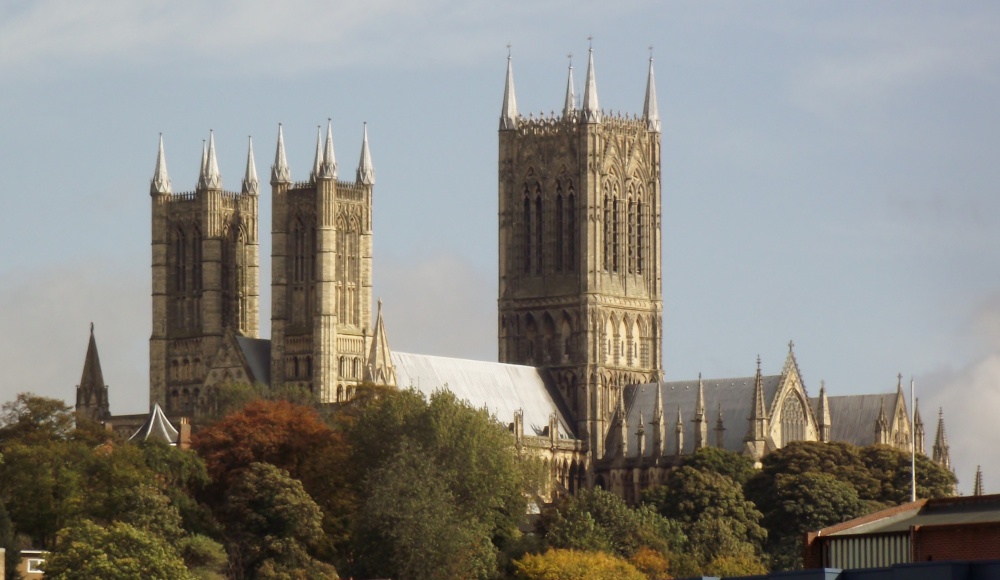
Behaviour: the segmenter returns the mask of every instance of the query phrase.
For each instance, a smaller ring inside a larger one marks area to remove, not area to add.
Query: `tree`
[[[60,400],[37,396],[27,393],[19,393],[14,401],[7,402],[0,406],[0,445],[14,441],[26,444],[33,444],[45,441],[68,438],[74,429],[75,417],[70,407]]]
[[[868,512],[868,504],[859,498],[855,489],[848,483],[826,473],[807,472],[793,475],[777,475],[775,479],[775,495],[765,506],[767,511],[763,522],[769,532],[768,551],[771,555],[775,569],[785,570],[802,568],[802,537],[806,531],[815,530],[863,515]]]
[[[596,552],[584,552],[569,550],[552,549],[543,554],[536,555],[528,554],[516,562],[517,578],[521,580],[646,580],[646,576],[626,561],[606,553]]]
[[[444,475],[436,464],[425,459],[423,450],[411,443],[406,443],[385,464],[369,476],[371,488],[364,504],[361,524],[369,562],[368,573],[380,576],[390,576],[406,580],[412,579],[487,578],[495,573],[497,565],[497,549],[490,541],[490,530],[487,524],[462,512],[449,486],[443,485]]]
[[[714,447],[705,447],[697,450],[694,454],[686,455],[682,465],[704,472],[708,471],[726,476],[742,487],[756,472],[752,461],[745,455]]]
[[[879,493],[876,499],[881,502],[889,504],[901,504],[911,500],[911,458],[909,453],[886,445],[872,445],[860,449],[861,459],[872,475],[880,484]],[[923,454],[916,454],[917,498],[939,498],[953,495],[957,479],[951,471],[937,464]]]
[[[186,580],[192,578],[182,561],[172,547],[153,534],[140,530],[119,521],[104,528],[88,520],[82,520],[76,524],[61,531],[54,550],[50,552],[44,565],[46,578],[57,580],[82,580],[96,578],[115,580],[128,580],[139,578],[154,580]]]
[[[607,552],[623,558],[630,558],[641,548],[650,548],[662,554],[680,551],[683,547],[686,539],[678,524],[661,516],[647,505],[632,509],[618,496],[598,488],[593,490],[585,490],[574,496],[565,497],[554,507],[546,511],[541,519],[541,528],[549,546],[556,548]]]
[[[762,460],[762,469],[745,484],[746,496],[764,511],[769,498],[775,497],[776,491],[775,478],[779,475],[793,475],[805,473],[826,473],[853,486],[861,500],[879,501],[881,484],[871,473],[862,459],[859,448],[848,443],[834,442],[829,443],[796,441],[791,443],[764,456]]]
[[[5,580],[15,580],[17,576],[17,566],[20,560],[20,552],[14,527],[1,500],[0,503],[0,548],[5,549]]]
[[[213,483],[206,488],[205,498],[216,510],[220,507],[232,481],[253,463],[267,463],[287,471],[292,478],[299,480],[323,513],[323,526],[326,534],[332,544],[345,544],[349,535],[350,519],[357,509],[358,502],[354,487],[347,481],[352,468],[349,464],[350,451],[342,433],[333,430],[321,421],[315,409],[281,401],[259,400],[196,433],[192,439],[192,446],[203,460]],[[328,546],[323,549],[326,558],[333,549]]]
[[[300,482],[290,477],[288,472],[266,463],[252,463],[238,475],[230,489],[224,508],[230,558],[238,577],[249,577],[296,573],[305,574],[309,577],[337,577],[333,567],[316,560],[311,553],[323,538],[321,511],[304,489]]]
[[[532,479],[534,460],[518,456],[512,435],[486,411],[457,400],[453,393],[442,391],[435,393],[427,400],[415,391],[383,392],[351,410],[354,416],[345,423],[352,456],[348,463],[355,491],[368,507],[373,500],[392,502],[391,494],[384,492],[393,485],[392,468],[414,474],[434,474],[433,479],[419,486],[436,486],[425,491],[449,498],[462,529],[458,539],[450,538],[449,542],[465,543],[463,533],[476,537],[465,544],[477,547],[466,560],[474,570],[483,559],[479,546],[502,552],[519,538],[517,526],[526,511],[528,493],[538,489],[538,482]],[[356,538],[354,559],[360,567],[386,562],[385,553],[393,553],[394,533],[386,527],[392,519],[371,518],[365,535]],[[418,511],[426,507],[419,499],[403,495],[398,507]],[[350,570],[357,575],[371,575],[367,569]],[[428,514],[436,523],[441,515],[435,512]],[[388,570],[379,573],[397,575],[398,571]],[[370,541],[373,537],[382,539],[381,544]]]

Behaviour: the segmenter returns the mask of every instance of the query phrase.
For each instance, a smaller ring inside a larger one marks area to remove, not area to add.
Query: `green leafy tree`
[[[608,552],[623,558],[630,558],[641,548],[650,548],[663,554],[680,551],[684,546],[686,539],[678,522],[664,518],[647,505],[632,509],[619,497],[601,489],[583,490],[575,496],[564,497],[555,507],[545,511],[541,520],[542,531],[549,546],[556,548]]]
[[[301,482],[289,476],[288,472],[266,463],[253,463],[241,472],[230,488],[224,509],[230,559],[234,574],[239,577],[273,576],[283,574],[307,574],[311,577],[337,577],[334,568],[314,558],[312,552],[323,538],[321,510],[304,489]]]
[[[37,396],[29,393],[19,393],[15,400],[0,405],[0,445],[14,441],[26,444],[32,444],[59,439],[66,439],[74,432],[75,418],[70,407],[60,400]]]
[[[15,530],[2,501],[0,501],[0,548],[5,549],[5,580],[16,580],[17,574],[17,566],[20,560],[20,547],[17,541]]]
[[[57,580],[86,580],[97,578],[112,580],[132,580],[138,578],[154,580],[186,580],[192,577],[173,547],[154,534],[140,530],[119,521],[106,527],[98,525],[88,520],[82,520],[72,526],[60,531],[55,547],[48,556],[44,565],[46,578]]]
[[[778,475],[775,479],[775,496],[767,501],[764,522],[769,531],[768,551],[771,555],[775,569],[788,570],[802,568],[802,537],[806,531],[815,530],[863,515],[869,511],[868,504],[859,498],[855,489],[848,483],[826,473],[807,472],[793,475]]]
[[[744,485],[756,472],[752,461],[745,455],[714,447],[705,447],[697,450],[694,454],[686,455],[682,465],[704,472],[713,472],[728,477],[740,486]]]
[[[886,445],[872,445],[860,449],[862,461],[872,475],[880,483],[879,494],[875,499],[886,504],[901,504],[911,500],[911,457],[909,453]],[[918,498],[939,498],[953,495],[957,479],[951,471],[938,465],[925,455],[916,454],[917,494]]]
[[[450,392],[437,392],[428,399],[413,391],[382,391],[347,411],[353,416],[343,421],[352,453],[349,463],[350,480],[357,496],[367,502],[375,496],[379,487],[372,473],[386,473],[383,468],[390,464],[418,473],[436,473],[433,483],[450,497],[463,530],[485,540],[468,545],[485,546],[490,543],[497,552],[504,552],[519,541],[518,524],[526,510],[528,493],[538,488],[534,459],[518,456],[512,435],[487,412],[460,401]],[[389,530],[370,529],[380,521],[373,519],[364,537],[359,536],[355,543],[357,570],[350,570],[356,575],[370,575],[364,566],[386,561],[372,554],[391,549],[391,545],[376,546],[369,540],[373,535],[393,541]],[[401,459],[405,454],[412,454],[414,461],[428,464],[420,467]],[[477,552],[466,561],[473,563],[482,561]],[[423,505],[415,500],[409,507],[418,509]]]
[[[881,483],[873,476],[861,457],[860,448],[847,443],[837,442],[826,443],[797,441],[789,444],[764,456],[761,470],[745,484],[746,496],[765,511],[768,499],[776,496],[776,487],[775,478],[779,475],[795,475],[805,473],[826,473],[851,485],[857,492],[859,498],[865,501],[879,501],[881,494]]]
[[[194,451],[184,449],[154,440],[146,440],[140,446],[145,465],[153,472],[155,484],[169,499],[172,506],[176,507],[182,518],[182,527],[188,532],[213,536],[218,536],[222,532],[207,506],[196,499],[211,482],[204,462]]]
[[[521,580],[646,580],[647,576],[638,570],[628,562],[607,553],[552,549],[543,554],[528,554],[516,562],[517,573],[516,577]]]

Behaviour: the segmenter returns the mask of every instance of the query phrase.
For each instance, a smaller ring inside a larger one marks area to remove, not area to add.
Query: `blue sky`
[[[560,109],[569,52],[574,54],[579,85],[592,34],[600,103],[614,111],[641,112],[649,45],[653,45],[663,130],[663,197],[664,363],[668,379],[749,375],[759,352],[766,372],[778,373],[791,338],[810,393],[824,380],[832,394],[891,391],[898,373],[915,377],[928,424],[944,404],[952,455],[966,489],[977,464],[983,464],[988,489],[1000,455],[991,442],[1000,395],[1000,162],[1000,7],[992,2],[702,2],[551,0],[497,3],[438,0],[160,2],[22,0],[0,4],[0,246],[0,351],[7,377],[0,389],[2,401],[24,390],[71,400],[82,367],[89,322],[94,321],[114,413],[137,412],[146,407],[149,321],[149,184],[161,131],[175,192],[194,189],[202,140],[214,129],[225,188],[238,188],[245,161],[247,135],[253,135],[262,179],[270,166],[278,122],[283,122],[293,178],[307,176],[317,126],[331,116],[341,176],[353,174],[366,121],[376,170],[375,293],[383,298],[391,346],[397,350],[493,360],[496,355],[496,136],[508,42],[512,45],[518,104],[522,112]],[[261,197],[261,255],[269,254],[269,194]],[[261,270],[266,333],[269,262]]]

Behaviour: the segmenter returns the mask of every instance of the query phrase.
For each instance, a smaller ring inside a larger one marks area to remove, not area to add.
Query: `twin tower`
[[[150,340],[150,404],[158,403],[170,414],[201,414],[211,403],[211,388],[229,382],[269,384],[273,388],[296,385],[311,390],[320,402],[341,401],[366,375],[367,348],[370,343],[372,268],[372,197],[375,178],[365,129],[359,165],[353,182],[339,180],[330,125],[323,140],[318,130],[315,161],[307,180],[293,183],[285,152],[281,125],[271,174],[272,212],[272,311],[270,343],[259,339],[258,179],[251,142],[240,191],[223,190],[213,134],[204,148],[197,187],[193,192],[173,193],[167,171],[162,136],[150,191],[152,199],[152,332]]]

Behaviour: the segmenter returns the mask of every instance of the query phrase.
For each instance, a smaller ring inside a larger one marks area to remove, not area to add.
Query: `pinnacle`
[[[650,55],[648,76],[643,111],[643,117],[647,124],[647,131],[658,133],[661,131],[661,124],[658,109],[655,86],[653,63],[653,59]]]
[[[257,195],[259,188],[259,184],[253,151],[252,137],[248,137],[248,153],[246,170],[244,175],[242,191],[246,194]]]
[[[278,131],[278,136],[274,163],[271,173],[271,182],[273,185],[281,183],[291,183],[291,178],[284,147],[282,126],[279,122]]]
[[[373,185],[375,182],[375,175],[370,153],[368,141],[367,123],[364,123],[363,140],[356,181],[365,185]]]
[[[150,190],[150,194],[162,194],[164,195],[172,193],[171,184],[167,171],[162,132],[159,137],[159,148],[153,177],[151,181]]]
[[[322,130],[321,125],[317,125],[316,143],[314,161],[312,170],[310,174],[310,181],[314,182],[319,175],[321,170],[322,158]]]
[[[202,174],[199,180],[199,189],[221,189],[221,178],[218,166],[214,140],[214,132],[210,130],[210,136],[208,144],[207,153],[204,158],[204,162]]]
[[[584,94],[582,108],[582,121],[589,123],[601,123],[601,115],[598,101],[592,47],[589,51],[589,56],[588,67],[586,76]]]
[[[518,116],[513,76],[511,56],[508,54],[507,68],[502,109],[500,119],[500,130],[509,130],[517,128],[518,120]]]
[[[323,152],[323,160],[321,165],[319,177],[326,179],[336,179],[337,175],[337,166],[335,158],[332,134],[332,120],[328,119],[328,123],[325,144]]]

